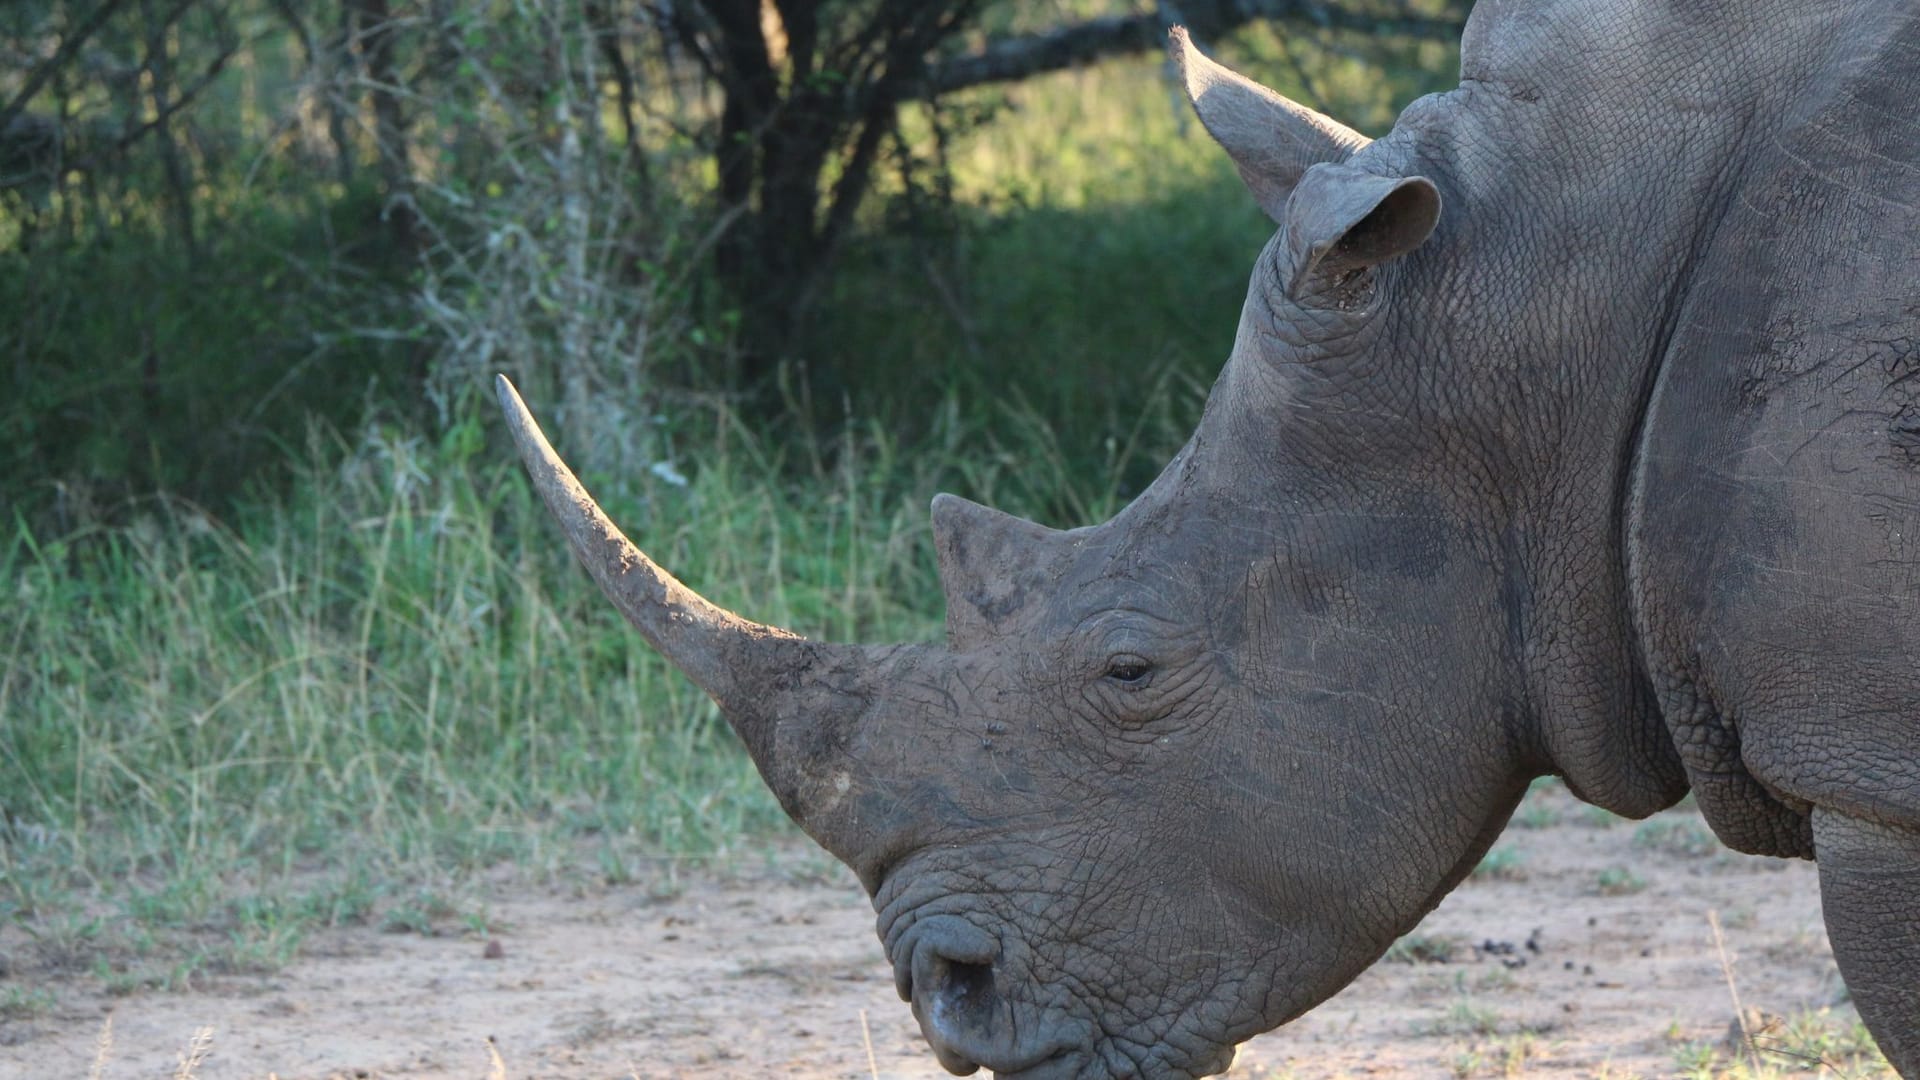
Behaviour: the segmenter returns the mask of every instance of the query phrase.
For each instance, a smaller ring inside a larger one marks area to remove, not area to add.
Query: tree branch
[[[1165,49],[1166,32],[1178,18],[1164,7],[1154,14],[1098,18],[1039,33],[989,42],[977,52],[934,64],[908,97],[923,100],[973,86],[1018,80],[1115,56]],[[1179,15],[1194,33],[1204,38],[1222,35],[1260,18],[1283,19],[1322,27],[1437,40],[1459,40],[1465,20],[1416,16],[1377,16],[1303,0],[1227,0],[1220,2],[1187,4]]]
[[[154,117],[136,126],[126,128],[108,146],[68,163],[66,167],[75,171],[88,172],[98,166],[110,154],[119,153],[168,122],[171,118],[189,105],[220,76],[227,64],[238,51],[241,43],[235,41],[227,44],[218,55],[211,60],[194,83],[178,91]]]
[[[32,71],[22,88],[4,107],[0,107],[0,131],[6,131],[13,120],[56,72],[71,60],[88,39],[92,37],[116,11],[125,5],[126,0],[103,0],[77,28],[64,37],[56,53]]]

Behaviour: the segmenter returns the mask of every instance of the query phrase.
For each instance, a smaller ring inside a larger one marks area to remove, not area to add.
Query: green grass
[[[1492,850],[1476,865],[1471,876],[1478,879],[1513,881],[1525,880],[1526,876],[1526,852],[1510,846],[1502,846]]]
[[[458,873],[509,859],[546,867],[572,861],[575,840],[614,846],[620,859],[711,853],[780,825],[780,815],[709,703],[622,625],[574,564],[503,447],[463,454],[416,439],[376,434],[356,447],[315,436],[290,500],[262,502],[223,522],[190,505],[154,498],[130,511],[128,525],[99,525],[53,540],[18,524],[0,551],[0,577],[9,592],[0,675],[0,783],[7,826],[0,843],[0,914],[36,927],[49,953],[86,954],[98,930],[59,924],[77,909],[130,916],[135,926],[211,928],[275,940],[273,927],[365,919],[385,881]],[[610,504],[654,553],[722,602],[808,632],[848,638],[931,638],[937,631],[923,510],[928,483],[863,450],[842,455],[848,473],[824,484],[790,484],[736,432],[725,455],[704,458],[688,486],[604,480]]]
[[[1540,1035],[1529,1031],[1520,1031],[1511,1034],[1478,1042],[1455,1056],[1451,1064],[1451,1075],[1462,1079],[1483,1076],[1518,1077],[1526,1075],[1530,1062],[1549,1055]]]
[[[959,204],[939,228],[871,232],[848,252],[804,350],[836,373],[815,386],[814,414],[837,422],[849,405],[915,452],[947,456],[967,471],[961,492],[989,502],[1030,503],[1049,524],[1070,525],[1104,518],[1151,479],[1196,423],[1206,394],[1232,346],[1252,267],[1275,228],[1249,197],[1228,158],[1208,137],[1156,56],[1109,62],[970,95],[967,101],[992,109],[993,120],[951,147],[953,181]],[[1314,101],[1364,131],[1384,131],[1399,106],[1450,81],[1456,63],[1445,47],[1413,46],[1393,74],[1296,39],[1297,66],[1274,31],[1257,26],[1216,47],[1223,58],[1299,100]],[[965,444],[930,440],[928,417],[956,402],[981,438]],[[1046,452],[1021,468],[998,470],[995,484],[971,473],[987,462],[1018,462],[1032,447]],[[908,115],[907,132],[924,131],[924,117]]]
[[[1862,1023],[1852,1015],[1837,1016],[1827,1009],[1803,1011],[1791,1017],[1766,1017],[1752,1034],[1753,1052],[1733,1047],[1726,1042],[1685,1042],[1673,1049],[1674,1074],[1692,1080],[1774,1080],[1799,1074],[1859,1078],[1892,1076],[1893,1072]]]
[[[172,491],[223,504],[258,479],[278,479],[308,416],[346,428],[358,426],[370,401],[394,398],[408,389],[410,358],[420,348],[415,328],[393,324],[406,317],[402,269],[382,269],[378,246],[342,242],[379,215],[378,201],[358,190],[330,198],[313,191],[298,198],[239,197],[209,224],[207,245],[196,262],[167,237],[130,223],[94,243],[20,249],[0,241],[0,376],[8,393],[0,396],[0,497],[65,527],[90,518],[95,500],[116,501],[129,492]]]
[[[1616,866],[1603,869],[1596,877],[1596,890],[1601,895],[1610,896],[1631,895],[1642,891],[1648,887],[1648,883],[1636,873],[1627,867]]]
[[[1511,826],[1522,829],[1544,829],[1559,824],[1562,818],[1562,805],[1567,800],[1563,782],[1558,777],[1537,777],[1530,783],[1529,790],[1511,819]]]
[[[1697,820],[1664,816],[1644,823],[1636,828],[1633,839],[1634,846],[1684,857],[1703,857],[1719,853],[1726,850],[1703,822]]]
[[[1461,997],[1451,1002],[1443,1014],[1419,1025],[1414,1034],[1429,1036],[1492,1035],[1497,1033],[1505,1021],[1497,1010],[1481,1005],[1469,998]]]
[[[1416,932],[1400,937],[1388,948],[1383,958],[1386,962],[1412,964],[1443,964],[1451,962],[1464,943],[1454,937],[1430,935]]]
[[[26,1020],[51,1011],[56,1004],[56,999],[52,992],[44,987],[29,987],[13,984],[0,991],[0,1019],[11,1020]]]

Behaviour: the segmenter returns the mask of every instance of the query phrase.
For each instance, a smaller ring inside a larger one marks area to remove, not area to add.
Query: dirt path
[[[106,1077],[168,1077],[198,1028],[214,1032],[198,1077],[362,1078],[865,1077],[941,1077],[892,987],[864,898],[848,874],[821,871],[822,856],[798,853],[767,864],[706,877],[663,899],[635,886],[576,897],[507,889],[488,902],[500,955],[473,937],[342,931],[309,941],[298,961],[271,977],[232,979],[197,992],[113,998],[87,977],[52,984],[58,1005],[28,1020],[0,1021],[0,1077],[88,1077],[104,1017],[113,1016]],[[1233,1077],[1434,1076],[1673,1076],[1713,1051],[1736,1016],[1706,913],[1717,911],[1740,994],[1748,1006],[1789,1018],[1832,1007],[1814,1026],[1841,1033],[1853,1023],[1821,927],[1812,866],[1737,856],[1713,847],[1691,811],[1676,811],[1639,826],[1605,817],[1552,788],[1533,795],[1484,872],[1454,893],[1400,949],[1407,959],[1383,962],[1304,1020],[1243,1046]]]

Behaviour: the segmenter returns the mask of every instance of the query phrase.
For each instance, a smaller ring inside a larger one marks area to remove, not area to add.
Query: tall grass
[[[289,496],[252,502],[224,521],[180,500],[150,498],[102,523],[54,538],[18,523],[0,551],[8,617],[0,622],[0,927],[15,921],[60,942],[47,956],[66,964],[107,949],[72,913],[117,910],[144,926],[224,926],[254,952],[283,955],[311,921],[371,916],[377,899],[341,900],[341,891],[456,878],[507,860],[539,873],[630,873],[635,860],[716,854],[786,826],[713,706],[618,619],[568,553],[507,450],[467,423],[437,442],[376,426],[353,445],[317,429],[308,437]],[[676,468],[584,477],[648,551],[719,603],[808,634],[843,640],[934,640],[941,630],[925,507],[935,489],[960,485],[961,470],[936,458],[900,455],[879,433],[845,437],[824,474],[795,467],[719,407],[671,431]],[[1019,455],[1059,483],[1023,479],[1043,500],[1087,499],[1046,444]],[[976,483],[999,487],[1012,462],[973,468]]]
[[[154,498],[133,511],[131,523],[46,540],[21,525],[0,552],[0,575],[10,591],[0,675],[0,786],[12,834],[0,854],[20,905],[22,861],[58,857],[88,881],[157,880],[214,866],[292,872],[352,852],[381,862],[474,865],[529,853],[546,831],[627,835],[665,853],[714,850],[777,816],[706,702],[627,630],[581,576],[507,457],[459,434],[437,445],[377,429],[356,447],[313,435],[290,500],[261,502],[223,523],[186,504]],[[932,631],[916,519],[894,482],[783,490],[778,465],[738,432],[715,437],[684,488],[648,475],[611,485],[613,507],[657,555],[718,600],[819,634],[924,637]]]

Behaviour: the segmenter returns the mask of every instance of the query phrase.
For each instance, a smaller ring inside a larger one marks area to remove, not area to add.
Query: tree
[[[923,160],[976,105],[954,95],[1120,54],[1158,52],[1174,20],[1215,38],[1257,18],[1341,31],[1329,48],[1354,46],[1357,32],[1437,39],[1458,35],[1465,0],[1189,0],[1152,7],[1135,0],[592,0],[8,0],[0,5],[0,263],[0,356],[17,390],[0,412],[16,464],[32,458],[59,475],[84,459],[145,485],[218,474],[323,399],[354,416],[375,383],[389,400],[447,418],[454,388],[504,357],[537,358],[576,414],[594,400],[642,410],[676,365],[713,362],[712,341],[739,343],[736,387],[763,387],[798,345],[880,171],[899,159],[910,225],[941,198]],[[931,102],[936,136],[930,148],[900,133],[903,106]],[[741,317],[739,335],[711,334],[714,294]],[[121,286],[60,290],[118,272]],[[241,343],[210,349],[209,326]]]
[[[1440,39],[1458,39],[1467,3],[1426,5],[1433,14],[1412,13],[1405,4],[1386,7],[1312,0],[1191,0],[1178,6],[1163,3],[1150,13],[1093,18],[991,41],[963,53],[952,47],[988,5],[982,0],[881,0],[850,4],[823,0],[700,0],[662,8],[666,24],[720,88],[724,102],[713,147],[720,207],[736,221],[714,253],[717,274],[742,317],[746,381],[759,382],[789,353],[870,187],[879,150],[908,101],[932,102],[973,86],[1014,81],[1120,54],[1159,51],[1171,26],[1182,21],[1203,40],[1261,18]]]

